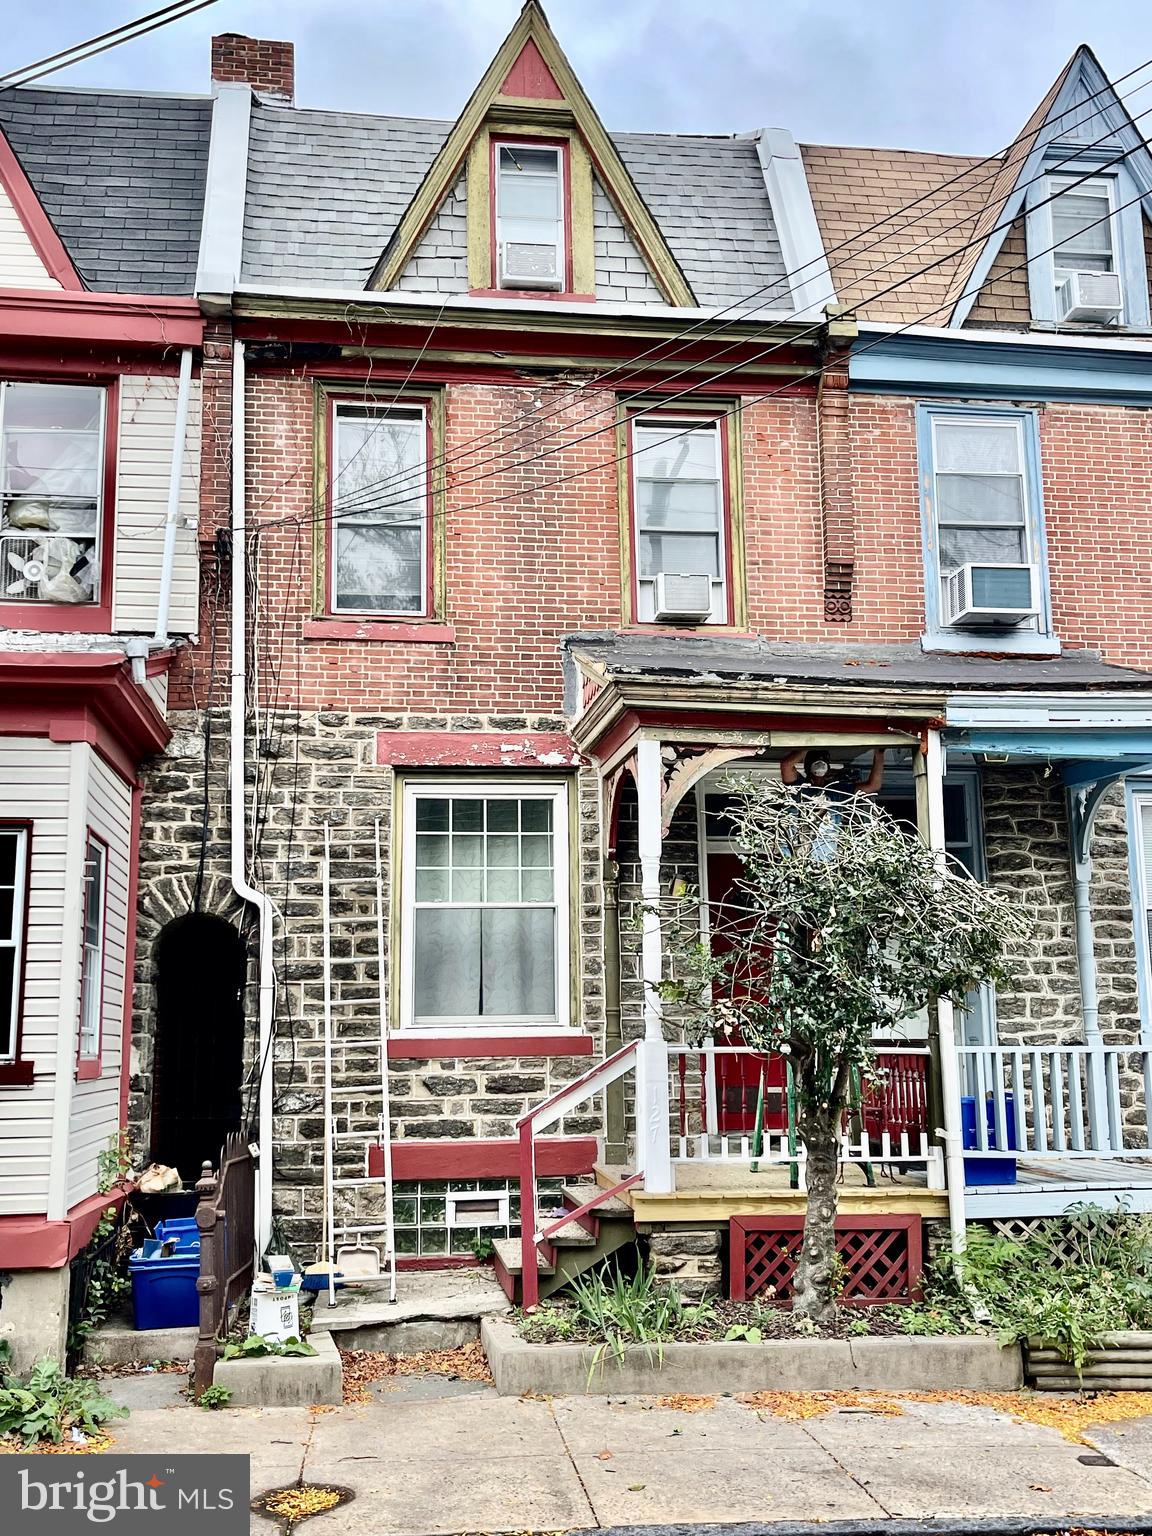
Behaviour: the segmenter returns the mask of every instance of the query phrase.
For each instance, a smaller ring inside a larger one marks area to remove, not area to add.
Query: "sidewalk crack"
[[[893,1514],[867,1485],[845,1465],[831,1448],[819,1441],[806,1424],[802,1423],[799,1426],[818,1448],[823,1451],[844,1474],[879,1508],[886,1518],[893,1519]]]
[[[556,1428],[563,1447],[573,1471],[579,1483],[595,1528],[601,1528],[601,1524],[587,1485],[578,1467],[559,1420],[556,1415],[553,1401],[551,1396],[548,1400],[548,1409]]]

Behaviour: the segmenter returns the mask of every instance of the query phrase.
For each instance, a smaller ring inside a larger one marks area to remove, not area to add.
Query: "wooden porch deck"
[[[1073,1205],[1085,1203],[1108,1207],[1123,1206],[1132,1211],[1152,1211],[1152,1159],[1062,1158],[1056,1156],[1037,1159],[1025,1154],[1018,1156],[1016,1184],[966,1187],[965,1209],[970,1219],[1059,1215]]]

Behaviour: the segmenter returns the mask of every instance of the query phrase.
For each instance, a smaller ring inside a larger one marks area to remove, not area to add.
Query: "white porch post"
[[[959,1063],[957,1053],[954,1008],[951,999],[941,998],[936,1001],[942,1102],[944,1123],[941,1134],[944,1145],[952,1254],[959,1256],[966,1246],[963,1145],[962,1141]],[[944,758],[939,730],[927,730],[925,741],[925,750],[915,761],[922,834],[926,830],[929,847],[942,854],[945,847],[943,790]]]
[[[667,1194],[675,1189],[671,1161],[668,1059],[663,1038],[661,1001],[656,990],[664,974],[660,909],[661,813],[662,762],[659,740],[641,739],[636,747],[636,776],[638,799],[638,837],[643,915],[641,973],[644,990],[644,1036],[637,1049],[636,1120],[636,1166],[643,1171],[646,1191]]]
[[[1075,938],[1082,1010],[1084,1041],[1088,1049],[1086,1069],[1090,1143],[1093,1150],[1103,1152],[1112,1150],[1103,1042],[1099,1021],[1099,990],[1095,948],[1095,935],[1091,909],[1091,886],[1093,867],[1091,852],[1092,826],[1104,791],[1111,784],[1110,780],[1068,790],[1067,806],[1074,902]]]

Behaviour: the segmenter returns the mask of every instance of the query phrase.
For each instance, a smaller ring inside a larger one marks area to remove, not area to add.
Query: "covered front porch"
[[[687,1045],[657,989],[668,968],[666,933],[697,893],[701,934],[711,936],[734,865],[724,826],[725,775],[732,770],[778,775],[782,758],[800,748],[824,748],[840,765],[866,764],[874,747],[885,748],[886,770],[879,803],[936,849],[949,850],[979,878],[1006,883],[1034,915],[1037,936],[1022,966],[1019,992],[997,998],[986,988],[955,1010],[945,1001],[876,1042],[876,1069],[857,1086],[841,1139],[842,1209],[947,1216],[958,1243],[967,1219],[1050,1216],[1084,1201],[1152,1210],[1152,1056],[1135,1007],[1135,959],[1128,1017],[1114,1009],[1102,1030],[1091,852],[1094,820],[1111,784],[1152,761],[1152,697],[1147,677],[1074,654],[1052,661],[999,663],[882,649],[866,655],[725,640],[625,636],[571,641],[570,659],[582,706],[573,734],[600,771],[603,794],[609,1037],[604,1062],[587,1088],[606,1092],[607,1144],[599,1182],[630,1202],[639,1221],[716,1221],[745,1212],[802,1210],[805,1160],[796,1136],[787,1060],[753,1054],[736,1041]],[[1038,895],[1027,861],[1042,847],[1047,887]],[[1015,797],[1009,836],[1003,829],[1005,784]],[[1013,712],[1032,728],[1005,741]],[[985,847],[985,822],[996,831],[996,848]],[[980,734],[999,719],[999,737]]]

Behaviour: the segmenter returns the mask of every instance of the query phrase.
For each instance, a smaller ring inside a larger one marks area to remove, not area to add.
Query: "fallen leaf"
[[[1050,1486],[1037,1483],[1033,1483],[1029,1485],[1030,1490],[1048,1493],[1052,1493],[1052,1489]]]
[[[646,1488],[646,1484],[639,1484],[629,1485],[628,1491],[642,1491]]]
[[[606,1449],[597,1454],[596,1459],[600,1461],[606,1461],[613,1458],[614,1453],[607,1449]]]

